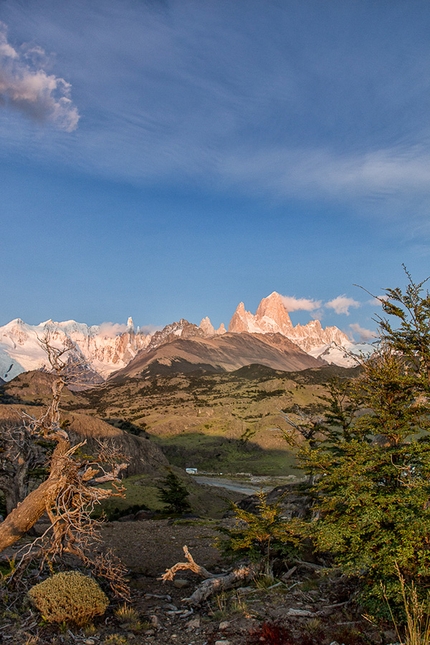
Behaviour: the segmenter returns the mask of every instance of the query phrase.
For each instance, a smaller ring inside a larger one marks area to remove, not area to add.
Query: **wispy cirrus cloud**
[[[348,316],[350,313],[350,308],[357,308],[361,306],[361,303],[355,300],[344,295],[340,295],[325,304],[325,307],[330,308],[334,310],[336,314],[343,314]]]
[[[285,307],[288,312],[301,311],[309,311],[311,312],[317,310],[321,307],[322,301],[318,300],[309,299],[303,298],[299,298],[288,296],[282,296],[282,300]]]
[[[427,213],[430,202],[430,156],[426,147],[411,144],[407,146],[384,147],[364,152],[359,148],[341,151],[324,147],[301,147],[275,146],[243,151],[226,151],[222,166],[218,169],[227,181],[246,186],[255,191],[263,191],[285,197],[303,198],[307,200],[320,199],[342,203],[349,203],[354,199],[357,210],[366,205],[366,209],[373,213],[383,211],[391,220],[408,210],[420,216]]]
[[[62,78],[48,73],[45,68],[47,63],[47,58],[43,49],[39,47],[17,50],[8,42],[6,25],[0,22],[0,106],[16,110],[39,122],[52,122],[57,128],[70,132],[76,129],[79,121],[79,112],[70,97],[71,85]]]
[[[81,96],[86,97],[87,128],[77,151],[64,147],[55,150],[65,164],[79,157],[83,166],[95,173],[135,182],[190,182],[219,189],[226,186],[243,193],[264,193],[277,199],[321,200],[392,219],[407,212],[416,213],[414,228],[427,221],[430,204],[430,155],[428,149],[430,134],[426,119],[428,100],[427,49],[421,50],[420,40],[410,46],[419,48],[398,70],[396,38],[379,39],[358,8],[356,18],[370,47],[365,49],[341,28],[343,18],[333,9],[323,11],[313,2],[311,20],[303,31],[302,19],[310,10],[295,14],[272,3],[262,9],[256,2],[251,11],[244,11],[245,2],[223,4],[221,8],[172,2],[167,4],[105,1],[103,5],[76,0],[66,17],[59,7],[52,9],[61,25],[50,44],[54,51],[62,51],[79,79]],[[40,42],[47,24],[39,6],[31,12],[9,7],[9,20],[27,24],[27,33],[34,33]],[[19,68],[43,70],[46,78],[66,83],[49,75],[40,59],[36,66],[10,45],[3,32],[2,46],[5,59]],[[69,130],[77,124],[69,104]],[[259,25],[260,48],[255,46],[255,24]],[[404,22],[398,23],[399,34],[404,32]],[[335,41],[327,35],[335,28]]]

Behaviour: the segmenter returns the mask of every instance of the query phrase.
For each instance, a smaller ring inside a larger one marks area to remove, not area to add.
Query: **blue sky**
[[[131,315],[137,325],[163,325],[183,317],[197,323],[207,314],[215,325],[228,322],[239,300],[254,312],[261,298],[275,290],[283,295],[313,302],[296,303],[293,322],[304,322],[314,315],[347,331],[374,328],[372,317],[377,309],[357,283],[374,293],[406,283],[401,264],[405,263],[417,281],[430,275],[430,6],[428,2],[321,0],[147,0],[0,0],[0,213],[1,237],[0,325],[18,316],[33,325],[49,318],[98,324],[105,321],[124,322]]]

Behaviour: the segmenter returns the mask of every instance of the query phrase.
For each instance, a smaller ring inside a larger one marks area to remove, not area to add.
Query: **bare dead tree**
[[[56,349],[48,334],[41,342],[46,352],[55,377],[52,384],[52,399],[46,411],[37,419],[25,413],[24,423],[15,431],[11,430],[3,439],[9,445],[5,455],[12,458],[16,449],[20,461],[25,459],[25,452],[19,453],[19,438],[23,439],[22,445],[31,453],[30,444],[37,438],[52,442],[54,447],[48,466],[49,473],[46,479],[12,509],[0,526],[0,552],[17,541],[46,513],[51,526],[42,538],[36,541],[21,554],[22,562],[28,559],[37,546],[44,559],[60,559],[66,554],[79,558],[85,566],[89,566],[99,575],[106,577],[117,594],[125,596],[124,569],[111,553],[101,553],[97,545],[101,543],[99,523],[91,517],[95,506],[108,497],[121,494],[123,490],[119,476],[122,470],[127,466],[122,455],[112,444],[100,443],[98,454],[93,460],[81,455],[85,441],[73,446],[67,431],[60,425],[60,404],[61,394],[66,384],[64,372],[67,363],[66,354],[71,348],[70,344]],[[113,483],[111,489],[103,489],[98,486],[107,482]],[[22,478],[16,469],[14,474]]]

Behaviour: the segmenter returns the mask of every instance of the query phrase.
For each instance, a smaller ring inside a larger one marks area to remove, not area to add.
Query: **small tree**
[[[189,494],[185,486],[178,476],[170,469],[167,475],[158,487],[160,500],[164,503],[166,512],[173,514],[180,514],[191,510],[191,507],[187,499]]]
[[[386,298],[380,299],[384,312],[400,321],[399,327],[381,318],[381,344],[379,349],[362,363],[361,374],[350,388],[349,397],[360,409],[345,426],[341,415],[328,415],[332,430],[315,445],[305,447],[300,454],[301,465],[310,473],[317,475],[314,491],[316,495],[316,519],[308,527],[318,550],[333,553],[336,562],[345,573],[358,577],[362,583],[362,597],[376,614],[385,606],[382,584],[393,607],[402,602],[398,572],[407,583],[414,580],[419,594],[424,595],[430,586],[430,442],[429,431],[430,409],[429,400],[430,310],[428,293],[423,293],[423,283],[415,285],[408,274],[409,283],[405,292],[398,289],[386,291]]]
[[[270,574],[274,558],[289,556],[297,552],[300,541],[295,521],[284,519],[280,500],[273,504],[268,504],[265,492],[260,492],[258,496],[257,513],[251,512],[241,508],[236,504],[231,504],[236,522],[235,527],[219,527],[219,531],[228,537],[224,540],[219,540],[218,545],[224,554],[235,559],[246,557],[253,561],[263,565],[265,573]]]

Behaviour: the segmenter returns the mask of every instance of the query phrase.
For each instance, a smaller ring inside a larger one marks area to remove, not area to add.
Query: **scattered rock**
[[[200,628],[200,617],[196,617],[186,623],[186,626],[188,630],[192,630]]]
[[[173,582],[173,586],[178,589],[182,589],[189,586],[190,585],[189,581],[184,579],[176,578]]]
[[[134,514],[129,514],[121,517],[116,521],[120,522],[130,522],[134,521]]]
[[[217,640],[219,641],[215,641],[215,645],[230,645],[230,641],[226,640]]]
[[[300,609],[289,608],[287,612],[287,616],[304,617],[310,617],[314,616],[314,612],[308,610]],[[333,645],[335,644],[333,642],[329,645]],[[335,645],[339,644],[336,643]]]
[[[229,628],[230,622],[228,621],[222,621],[219,625],[219,630],[222,631],[223,631]]]
[[[160,623],[158,617],[155,615],[151,615],[150,618],[150,622],[153,627],[157,629],[160,628]]]
[[[182,619],[188,618],[190,616],[194,613],[194,610],[192,609],[188,610],[185,610],[183,611],[181,616],[179,617]]]
[[[137,512],[134,516],[134,521],[142,521],[146,520],[151,519],[153,518],[155,514],[153,511],[147,510],[142,510]]]
[[[144,597],[147,598],[154,598],[166,600],[167,602],[171,602],[172,598],[170,595],[156,594],[146,593]]]

